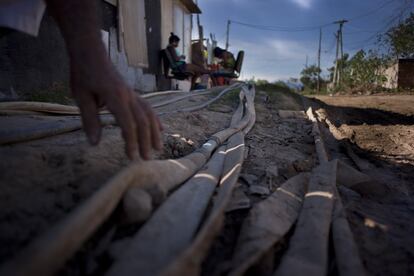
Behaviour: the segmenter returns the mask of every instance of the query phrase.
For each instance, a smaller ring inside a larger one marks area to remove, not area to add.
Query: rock
[[[241,186],[240,186],[234,190],[233,193],[232,198],[229,203],[226,209],[226,212],[230,212],[243,209],[249,209],[251,206],[251,202],[250,200],[243,191]]]
[[[312,171],[313,167],[313,162],[310,160],[306,159],[304,160],[297,160],[293,162],[293,166],[296,171],[299,172],[308,172]]]
[[[273,166],[268,166],[266,169],[266,176],[272,177],[276,177],[275,178],[279,176],[279,171],[277,166],[275,165],[271,165]]]
[[[257,184],[258,178],[258,177],[254,175],[250,174],[241,174],[240,177],[242,179],[250,186],[255,184],[256,182]]]
[[[286,164],[285,167],[284,167],[279,170],[279,174],[286,179],[288,179],[298,174],[297,173],[297,172],[293,164],[293,163],[289,164]]]
[[[187,155],[191,153],[195,150],[195,146],[193,141],[184,137],[182,137],[179,135],[168,135],[164,144],[164,151],[166,152],[167,158],[179,158]]]
[[[270,189],[262,185],[251,185],[249,188],[249,193],[252,195],[256,195],[264,197],[269,195],[270,193]]]

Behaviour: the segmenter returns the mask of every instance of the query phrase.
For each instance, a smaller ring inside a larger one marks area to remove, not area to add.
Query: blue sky
[[[205,34],[214,33],[220,46],[224,47],[227,19],[257,25],[286,27],[290,32],[276,32],[259,30],[235,24],[231,24],[230,43],[230,50],[236,54],[238,50],[242,49],[246,51],[246,55],[242,75],[243,80],[253,76],[271,81],[293,77],[298,77],[305,64],[307,55],[309,64],[316,64],[319,34],[318,28],[305,31],[296,31],[303,27],[314,27],[327,24],[343,18],[351,20],[344,26],[344,51],[351,54],[357,50],[363,48],[367,49],[375,47],[376,34],[387,29],[391,22],[398,22],[399,12],[413,11],[413,0],[198,0],[199,5],[203,12],[201,19],[205,30]],[[334,34],[337,29],[337,24],[323,27],[322,56],[321,68],[325,69],[332,66],[335,55],[335,39]]]

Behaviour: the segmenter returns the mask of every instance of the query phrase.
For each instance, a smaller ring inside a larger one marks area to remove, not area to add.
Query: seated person
[[[193,74],[192,80],[191,81],[192,89],[194,89],[196,81],[200,76],[206,74],[210,74],[210,71],[201,66],[189,63],[186,63],[185,59],[186,57],[185,56],[180,54],[177,48],[178,48],[180,40],[180,38],[173,33],[172,32],[169,38],[169,44],[166,49],[167,49],[172,57],[175,63],[170,65],[174,69],[176,68],[184,72],[188,72]]]
[[[221,66],[219,73],[223,72],[224,73],[233,73],[236,62],[234,55],[230,52],[226,50],[219,48],[221,47],[216,47],[213,51],[215,57],[221,60],[220,64]]]
[[[234,74],[234,69],[236,62],[234,55],[230,52],[219,47],[215,47],[213,51],[214,57],[221,60],[219,64],[219,68],[213,73],[211,78],[214,86],[222,85],[224,84],[228,85],[230,83],[231,75]]]

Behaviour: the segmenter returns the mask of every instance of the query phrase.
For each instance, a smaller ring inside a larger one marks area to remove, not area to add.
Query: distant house
[[[414,89],[414,59],[400,59],[389,67],[383,73],[387,80],[383,85],[385,88],[394,89]]]
[[[145,92],[160,90],[167,90],[177,86],[175,82],[165,78],[162,72],[160,57],[160,50],[167,46],[169,36],[172,31],[181,37],[180,51],[189,58],[191,53],[192,13],[202,13],[193,0],[101,0],[102,26],[102,38],[107,48],[110,58],[123,77],[132,88]],[[0,91],[18,91],[29,94],[33,91],[46,90],[57,85],[68,85],[69,69],[68,60],[63,39],[55,22],[46,9],[37,38],[22,33],[0,28],[0,87]]]

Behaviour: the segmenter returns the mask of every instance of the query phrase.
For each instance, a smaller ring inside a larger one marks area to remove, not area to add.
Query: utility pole
[[[231,20],[228,20],[227,25],[226,41],[226,52],[229,48],[229,42],[230,30]]]
[[[349,21],[347,20],[341,20],[334,22],[334,24],[338,24],[339,26],[336,37],[337,42],[336,49],[336,62],[335,67],[334,78],[333,82],[335,87],[339,84],[341,83],[341,79],[343,74],[343,61],[344,57],[343,48],[343,34],[342,29],[343,31],[343,25]]]
[[[339,48],[339,36],[338,32],[335,34],[334,34],[336,38],[336,50],[335,61],[335,65],[333,79],[333,86],[336,87],[337,83],[338,74],[338,70]]]
[[[203,45],[204,41],[204,37],[203,26],[201,24],[200,20],[200,16],[201,15],[197,14],[197,23],[199,35],[199,42],[200,50],[202,53],[204,49]],[[198,1],[196,0],[196,4],[198,5]]]
[[[308,62],[309,58],[308,55],[306,55],[305,68],[308,68]]]
[[[201,43],[202,43],[204,39],[203,28],[203,27],[200,22],[200,17],[198,13],[197,15],[197,23],[199,35],[199,39]]]
[[[318,55],[318,72],[317,87],[317,91],[320,92],[320,83],[321,77],[320,79],[321,65],[321,52],[322,36],[322,28],[320,28],[319,44]]]

